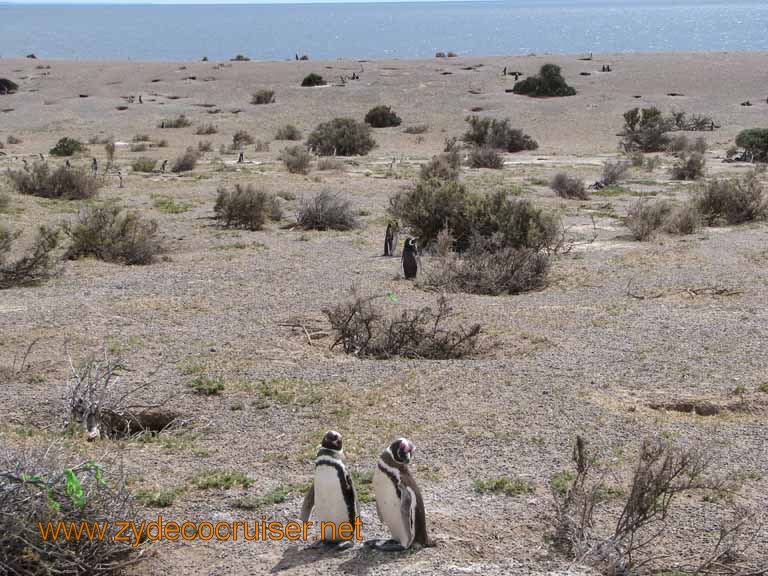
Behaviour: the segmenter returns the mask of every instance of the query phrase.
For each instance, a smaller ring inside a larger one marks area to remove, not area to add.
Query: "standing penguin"
[[[415,543],[425,547],[434,545],[427,532],[425,511],[422,496],[414,478],[410,473],[409,466],[415,447],[407,438],[399,438],[381,453],[373,478],[376,506],[379,517],[389,529],[393,538],[389,540],[373,540],[366,542],[366,546],[383,551],[402,551],[408,549]]]
[[[402,255],[402,265],[405,279],[412,279],[416,277],[418,270],[418,264],[417,259],[418,253],[415,239],[411,238],[407,238],[404,244]]]
[[[315,470],[313,483],[305,495],[301,512],[301,522],[307,522],[314,509],[315,523],[332,522],[338,528],[341,523],[348,522],[354,524],[359,515],[359,506],[356,493],[351,476],[344,463],[344,459],[341,434],[335,431],[327,431],[315,458]],[[320,540],[313,546],[324,546],[339,550],[348,548],[354,545],[354,540],[340,540],[330,527],[326,526]]]

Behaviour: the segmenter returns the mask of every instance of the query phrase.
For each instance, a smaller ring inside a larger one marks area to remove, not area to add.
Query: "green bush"
[[[736,141],[736,146],[745,150],[748,157],[752,162],[761,163],[768,162],[768,128],[754,128],[741,131],[737,136]]]
[[[275,94],[273,90],[265,89],[260,89],[252,95],[251,103],[255,105],[259,105],[270,104],[275,102]]]
[[[15,93],[18,89],[18,85],[14,82],[6,78],[0,78],[0,94],[6,95]]]
[[[50,155],[60,157],[64,157],[71,156],[77,153],[87,151],[87,149],[79,140],[67,137],[63,137],[58,141],[56,145],[49,150]]]
[[[250,145],[254,143],[254,139],[247,131],[243,130],[239,130],[233,135],[232,144],[233,149],[238,150],[242,148],[247,145]]]
[[[623,146],[626,151],[657,152],[666,150],[670,142],[670,138],[667,134],[672,127],[672,120],[664,117],[660,110],[654,107],[641,109],[635,108],[624,113],[624,127],[621,133]]]
[[[421,165],[420,170],[420,178],[423,180],[428,180],[432,178],[436,178],[444,180],[458,180],[460,171],[461,158],[457,149],[454,146],[450,151],[442,153],[432,158],[427,164]]]
[[[145,157],[141,157],[134,160],[131,165],[134,172],[140,172],[151,173],[155,168],[157,160]]]
[[[301,85],[303,87],[309,87],[322,86],[327,85],[323,78],[319,75],[315,73],[311,73],[302,80]]]
[[[243,186],[237,183],[232,191],[220,187],[214,208],[215,218],[221,222],[225,227],[231,227],[244,228],[250,230],[261,230],[267,219],[280,220],[282,216],[279,202],[276,197],[266,191],[258,189],[251,185]]]
[[[516,83],[513,88],[513,93],[537,97],[561,97],[576,95],[576,90],[567,84],[561,73],[561,68],[553,64],[546,64],[542,66],[538,75],[529,77]]]
[[[275,140],[298,141],[302,139],[302,134],[300,130],[293,125],[287,124],[277,129],[275,136]]]
[[[158,235],[158,224],[153,220],[145,220],[136,212],[124,212],[118,207],[86,207],[81,210],[74,222],[66,222],[62,227],[71,242],[66,254],[67,259],[76,259],[86,256],[93,256],[102,261],[131,265],[145,265],[154,262],[157,255],[163,251],[162,243]]]
[[[503,169],[504,161],[501,155],[494,148],[487,146],[476,146],[471,149],[468,159],[469,167],[476,168]]]
[[[509,119],[499,120],[486,117],[482,118],[472,114],[465,119],[469,126],[468,130],[462,137],[463,141],[479,147],[488,147],[505,150],[511,153],[527,150],[534,150],[538,148],[538,143],[520,130],[511,128],[509,124]]]
[[[21,194],[38,196],[39,197],[72,200],[83,200],[95,196],[102,184],[102,180],[89,174],[85,170],[77,169],[69,169],[62,166],[51,172],[48,164],[44,162],[36,162],[30,171],[8,171],[8,175],[15,189]]]
[[[306,174],[309,172],[312,156],[303,146],[297,145],[283,149],[279,157],[285,164],[289,173]]]
[[[307,140],[307,146],[320,156],[328,156],[335,155],[344,156],[365,155],[377,145],[371,135],[371,130],[369,126],[349,118],[337,118],[328,122],[322,123],[311,133]]]
[[[374,128],[395,127],[400,125],[402,121],[400,117],[388,106],[380,105],[369,110],[365,117],[365,122]]]

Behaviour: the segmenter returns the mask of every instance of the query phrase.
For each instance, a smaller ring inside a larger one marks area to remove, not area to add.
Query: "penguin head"
[[[331,430],[324,435],[322,442],[322,447],[328,449],[338,451],[342,451],[342,438],[341,434],[335,431]]]
[[[390,450],[395,461],[406,464],[410,463],[415,447],[407,438],[399,438],[390,445]]]

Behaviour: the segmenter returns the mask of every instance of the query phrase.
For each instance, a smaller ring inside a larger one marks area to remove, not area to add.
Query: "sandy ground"
[[[257,512],[238,511],[231,502],[244,494],[260,495],[312,477],[311,457],[325,429],[343,432],[350,467],[372,472],[377,454],[398,434],[416,443],[415,472],[423,491],[435,548],[390,557],[356,549],[337,555],[318,554],[287,543],[162,543],[151,547],[139,574],[504,574],[577,573],[583,570],[549,548],[552,475],[569,468],[572,440],[580,433],[626,480],[642,437],[660,435],[685,445],[704,444],[720,470],[748,477],[738,501],[759,512],[768,508],[767,394],[757,390],[766,381],[768,229],[764,223],[704,230],[690,237],[661,236],[648,243],[633,242],[621,218],[640,193],[681,202],[692,185],[669,181],[670,156],[652,173],[633,169],[622,194],[569,202],[556,197],[545,183],[561,169],[595,181],[605,159],[615,157],[622,113],[634,105],[712,115],[722,128],[708,133],[708,177],[744,173],[747,166],[720,162],[740,129],[765,125],[768,118],[766,54],[726,54],[597,55],[589,62],[570,55],[404,61],[123,63],[0,60],[0,75],[20,84],[19,94],[0,96],[0,141],[12,134],[24,142],[3,148],[0,169],[14,168],[48,150],[60,137],[113,137],[118,143],[116,162],[126,176],[124,189],[113,176],[95,203],[112,202],[158,220],[167,246],[166,258],[148,267],[125,267],[89,259],[66,263],[61,276],[38,287],[0,291],[0,366],[7,366],[37,337],[25,374],[4,386],[0,445],[42,446],[57,438],[67,374],[66,348],[78,359],[107,345],[131,366],[125,383],[138,381],[155,370],[151,398],[173,397],[169,405],[193,420],[172,442],[66,440],[68,448],[80,454],[120,456],[135,488],[179,488],[174,504],[163,510],[140,508],[140,518],[166,517],[179,520],[296,519],[302,502],[299,493]],[[455,361],[359,360],[328,349],[328,338],[308,343],[303,332],[284,325],[298,322],[327,331],[322,309],[344,299],[351,287],[377,293],[395,292],[402,307],[434,303],[435,296],[399,278],[399,260],[380,257],[389,195],[414,183],[419,165],[441,150],[446,137],[460,136],[473,107],[482,115],[506,118],[540,142],[536,152],[507,156],[504,171],[464,170],[461,179],[474,190],[518,189],[521,195],[562,214],[577,247],[555,259],[547,289],[512,297],[452,296],[460,321],[482,323],[484,352],[475,358]],[[250,183],[298,196],[284,205],[289,222],[300,198],[326,188],[349,195],[365,226],[352,232],[300,232],[273,224],[258,232],[225,230],[210,220],[217,186]],[[287,142],[274,141],[275,128],[292,122],[306,135],[318,122],[345,115],[359,119],[375,104],[390,104],[403,119],[402,127],[374,130],[379,146],[367,157],[346,159],[342,170],[290,176],[276,157]],[[695,562],[717,538],[717,525],[728,507],[695,494],[677,503],[670,530],[656,550],[671,554],[657,568]],[[499,74],[504,66],[530,75],[546,62],[559,63],[578,96],[540,101],[506,93],[514,81]],[[34,225],[70,219],[76,204],[13,195],[1,221],[23,232],[18,246],[27,246]],[[132,173],[131,160],[141,156],[170,160],[202,139],[214,144],[194,171],[185,175]],[[249,489],[196,490],[190,480],[209,468],[239,470],[255,479]],[[650,409],[651,402],[694,399],[748,407],[708,417]],[[534,492],[515,496],[476,493],[473,482],[507,475],[531,481]],[[235,154],[218,152],[238,128],[271,145],[268,152],[246,151],[247,164],[235,166]],[[198,372],[224,378],[224,393],[205,399],[184,386]],[[128,144],[137,133],[168,141],[167,147],[132,153]],[[362,511],[367,536],[386,536],[370,501]],[[745,560],[768,563],[768,537],[763,531]],[[184,112],[193,122],[190,128],[159,129],[158,122]],[[308,72],[322,73],[333,84],[319,89],[298,87]],[[275,89],[275,104],[251,106],[250,95],[259,88]],[[104,164],[103,146],[95,145],[73,164],[88,165],[93,154]],[[193,134],[201,123],[215,123],[219,132],[206,137]],[[404,134],[403,127],[427,123],[424,135]],[[362,79],[337,85],[354,70]],[[168,199],[182,207],[169,213]],[[617,512],[614,500],[602,512]]]

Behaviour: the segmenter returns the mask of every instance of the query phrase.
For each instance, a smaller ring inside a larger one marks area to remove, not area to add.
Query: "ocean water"
[[[453,51],[461,55],[509,55],[513,54],[653,51],[745,51],[768,50],[768,1],[604,0],[510,0],[500,1],[238,5],[0,5],[0,57],[19,57],[34,52],[39,58],[78,59],[193,60],[205,56],[219,61],[241,53],[255,59],[280,60],[307,53],[314,59],[357,58],[406,58],[433,57],[436,51]]]

